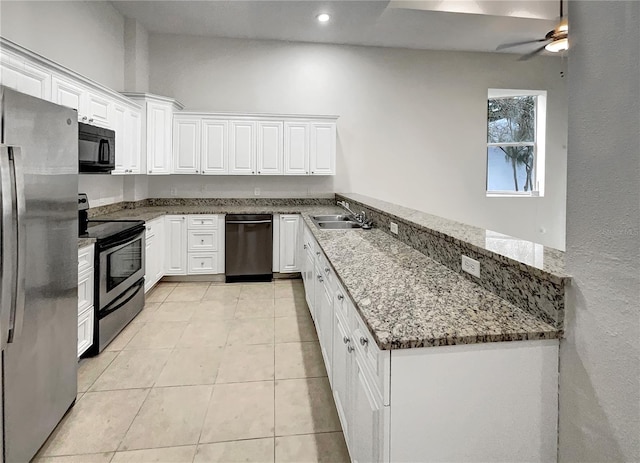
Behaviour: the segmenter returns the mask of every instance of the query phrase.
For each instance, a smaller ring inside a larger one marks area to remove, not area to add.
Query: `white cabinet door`
[[[233,175],[250,175],[255,174],[256,156],[256,126],[255,122],[249,121],[230,121],[229,150],[229,173]]]
[[[52,75],[52,101],[57,104],[75,109],[78,111],[78,117],[80,121],[85,114],[85,107],[86,89],[80,85],[69,81],[57,75]]]
[[[186,216],[166,216],[165,229],[165,247],[166,251],[165,256],[165,275],[185,275],[187,272],[187,240]]]
[[[42,99],[51,100],[51,73],[45,69],[27,62],[22,58],[3,52],[0,58],[0,83],[8,87],[23,93]]]
[[[88,308],[78,316],[78,335],[77,356],[80,357],[93,343],[94,315],[94,306]]]
[[[309,137],[310,127],[308,122],[284,122],[284,175],[309,175],[309,147],[310,149]]]
[[[351,430],[349,447],[353,463],[365,463],[382,461],[384,440],[383,431],[383,407],[375,399],[364,372],[358,355],[353,351],[352,368],[350,380],[351,384],[350,405],[353,425]]]
[[[161,217],[151,222],[151,224],[154,228],[155,236],[155,246],[153,250],[155,257],[154,267],[153,271],[156,272],[152,275],[154,282],[158,282],[164,275],[165,271],[165,257],[166,253],[165,251],[166,247],[165,240],[165,218]]]
[[[299,231],[301,216],[297,215],[280,215],[279,234],[279,273],[289,273],[302,271],[298,260],[299,254]]]
[[[336,312],[333,315],[333,371],[332,390],[337,411],[341,422],[344,435],[346,441],[350,443],[351,435],[351,416],[349,407],[350,403],[349,396],[349,382],[351,375],[351,365],[352,359],[355,355],[348,333],[341,319]]]
[[[120,105],[114,105],[113,128],[115,132],[115,168],[112,174],[124,174],[128,172],[129,164],[129,155],[128,142],[126,132],[126,118],[127,108]]]
[[[185,174],[198,174],[200,169],[200,133],[201,127],[200,120],[196,118],[192,118],[174,117],[173,130],[173,160],[172,173]]]
[[[157,266],[157,249],[156,236],[153,234],[149,234],[148,230],[145,239],[145,292],[147,292],[154,286],[155,282],[154,280]]]
[[[88,120],[90,124],[96,125],[107,128],[111,128],[113,123],[113,105],[111,101],[103,95],[89,90],[87,93],[87,108],[86,108]]]
[[[166,104],[153,102],[147,102],[147,160],[148,174],[170,174],[171,170],[171,152],[172,146],[171,142],[172,138],[171,132],[172,126],[172,109],[170,104]]]
[[[125,115],[125,137],[127,145],[127,152],[128,174],[140,174],[142,170],[141,133],[141,115],[138,110],[128,109]]]
[[[333,317],[334,313],[333,306],[333,295],[330,289],[327,279],[323,276],[324,284],[319,285],[321,294],[320,311],[316,318],[318,334],[321,349],[324,359],[328,377],[331,383],[333,376],[333,361],[332,357],[333,347]]]
[[[277,121],[257,121],[257,173],[260,175],[281,175],[283,172],[283,122]]]
[[[229,150],[228,135],[229,125],[227,121],[202,119],[202,126],[201,168],[202,173],[218,175],[223,174],[227,174],[229,170],[228,163],[228,154]]]
[[[307,249],[305,253],[306,259],[305,265],[306,277],[304,282],[305,288],[305,297],[310,310],[311,316],[315,321],[315,262],[315,258],[310,249]]]
[[[311,134],[310,135],[310,167],[311,175],[335,175],[336,137],[336,124],[331,122],[312,122],[310,125]]]

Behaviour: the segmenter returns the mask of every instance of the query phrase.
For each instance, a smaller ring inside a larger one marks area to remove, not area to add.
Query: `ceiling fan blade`
[[[544,50],[546,45],[544,45],[531,52],[518,58],[518,61],[525,61],[533,57],[539,53],[543,50]]]
[[[519,42],[508,43],[499,45],[496,49],[496,51],[504,49],[532,43],[543,42],[549,40],[546,38],[542,38],[544,39],[537,39]]]

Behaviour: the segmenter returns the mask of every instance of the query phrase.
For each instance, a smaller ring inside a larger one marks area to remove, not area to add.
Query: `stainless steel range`
[[[97,309],[94,332],[94,343],[85,355],[95,355],[103,350],[128,323],[141,311],[144,305],[145,232],[144,222],[137,220],[107,221],[89,220],[86,234],[82,237],[96,238],[95,279],[94,292],[95,304]]]

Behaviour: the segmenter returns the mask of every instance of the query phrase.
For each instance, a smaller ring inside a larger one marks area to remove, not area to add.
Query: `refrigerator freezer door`
[[[1,87],[2,97],[2,144],[21,147],[21,171],[17,175],[24,179],[22,188],[18,182],[16,194],[24,196],[24,213],[18,219],[24,226],[21,233],[26,252],[24,260],[18,263],[24,273],[24,315],[21,332],[17,331],[3,351],[4,425],[5,458],[7,462],[30,461],[74,401],[77,389],[77,210],[78,137],[77,116],[75,111]]]

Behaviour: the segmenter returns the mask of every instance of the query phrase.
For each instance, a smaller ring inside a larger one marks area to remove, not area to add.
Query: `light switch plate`
[[[398,233],[398,225],[395,223],[394,222],[390,222],[390,231],[395,234],[397,235]]]
[[[480,263],[476,260],[472,259],[468,256],[462,255],[461,258],[462,269],[466,272],[471,274],[479,278],[480,276]]]

